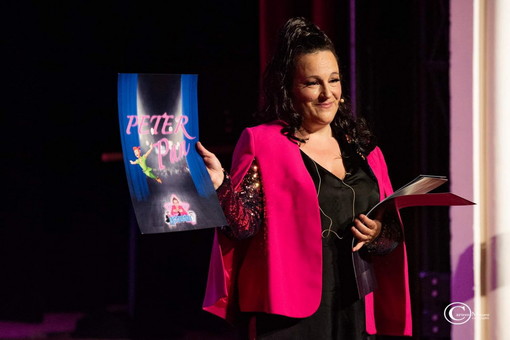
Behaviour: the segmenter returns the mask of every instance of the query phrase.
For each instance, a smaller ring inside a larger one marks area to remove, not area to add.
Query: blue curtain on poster
[[[216,192],[215,191],[207,171],[204,166],[203,161],[196,151],[196,143],[199,139],[198,115],[197,98],[197,75],[187,74],[183,74],[181,77],[181,87],[183,111],[188,116],[191,123],[187,128],[190,135],[196,137],[192,140],[185,137],[186,143],[189,143],[191,152],[188,154],[186,158],[191,175],[196,188],[199,195],[206,197]]]
[[[129,187],[132,191],[131,193],[139,201],[145,200],[149,195],[149,189],[145,174],[136,167],[130,166],[128,156],[133,154],[132,148],[140,144],[138,134],[126,134],[123,129],[127,124],[127,117],[131,115],[137,116],[137,98],[138,74],[134,73],[132,74],[120,73],[118,79],[118,98],[120,126],[121,131],[120,132],[123,139],[122,147],[127,178],[130,183]]]

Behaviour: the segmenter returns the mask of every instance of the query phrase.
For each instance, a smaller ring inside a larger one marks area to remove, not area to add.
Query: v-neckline
[[[343,183],[345,180],[347,176],[348,172],[346,168],[345,167],[345,163],[344,166],[345,170],[346,170],[344,178],[339,177],[324,167],[319,163],[317,162],[311,157],[302,150],[300,148],[300,152],[306,156],[309,159],[316,165],[335,178]]]

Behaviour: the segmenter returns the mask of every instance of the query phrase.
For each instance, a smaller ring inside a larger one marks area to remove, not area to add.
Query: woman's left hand
[[[215,154],[207,150],[200,142],[196,142],[196,147],[197,151],[204,161],[207,170],[209,174],[215,190],[221,185],[224,179],[224,174],[222,166],[219,160],[215,155]]]
[[[375,240],[380,233],[382,228],[382,224],[378,219],[373,220],[369,218],[364,214],[360,214],[354,221],[354,225],[351,229],[354,236],[358,241],[358,242],[353,249],[353,251],[357,251],[363,247],[363,245],[367,244]]]

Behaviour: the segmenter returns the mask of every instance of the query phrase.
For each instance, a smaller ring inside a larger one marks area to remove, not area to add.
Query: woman
[[[171,216],[179,216],[188,215],[187,211],[183,206],[179,200],[176,196],[173,196],[172,201],[172,203],[170,211]]]
[[[365,339],[371,334],[411,335],[411,331],[407,268],[399,216],[395,211],[368,217],[364,213],[392,191],[384,158],[366,124],[352,119],[342,97],[341,77],[334,46],[328,37],[316,26],[302,18],[293,18],[286,23],[280,32],[276,52],[265,72],[265,91],[267,123],[244,130],[235,149],[230,176],[223,170],[217,158],[199,143],[197,147],[205,162],[228,221],[229,225],[216,232],[212,254],[204,309],[228,320],[235,320],[241,314],[251,318],[251,335],[259,339]]]

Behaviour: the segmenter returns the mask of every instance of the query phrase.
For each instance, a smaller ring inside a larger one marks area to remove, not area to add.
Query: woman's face
[[[329,125],[336,115],[342,91],[341,88],[339,68],[337,61],[334,55],[331,51],[321,51],[313,53],[305,54],[298,58],[294,75],[292,90],[292,101],[295,109],[303,118],[303,127],[311,129],[319,128],[324,125]]]

